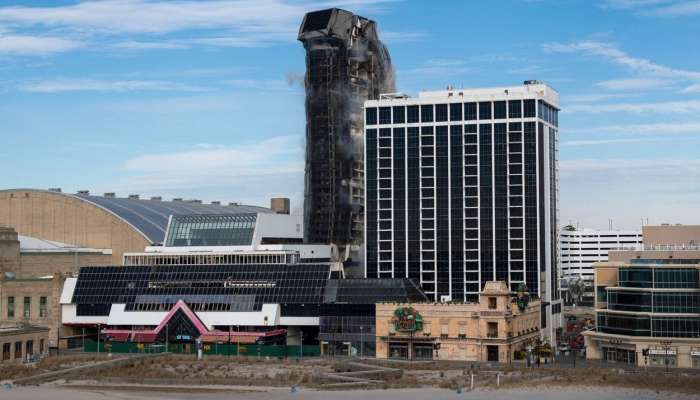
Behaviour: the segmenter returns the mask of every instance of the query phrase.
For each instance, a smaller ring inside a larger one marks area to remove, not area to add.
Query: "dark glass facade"
[[[558,300],[557,257],[557,172],[558,132],[555,125],[557,109],[547,103],[548,121],[538,116],[538,99],[505,99],[492,101],[471,101],[428,104],[413,104],[405,99],[378,101],[379,107],[366,106],[366,113],[381,115],[381,107],[406,107],[407,113],[406,123],[394,122],[392,147],[382,154],[384,143],[371,129],[367,129],[367,172],[373,163],[382,163],[385,157],[391,158],[392,171],[383,173],[380,167],[367,176],[367,277],[383,277],[390,271],[397,277],[409,277],[419,282],[427,295],[438,301],[445,296],[455,301],[475,301],[486,282],[494,280],[508,281],[514,290],[523,282],[532,293],[552,292],[551,300]],[[384,186],[393,197],[382,204]],[[384,205],[392,209],[382,217]],[[371,148],[380,148],[379,153],[370,153]],[[371,181],[381,182],[373,187]],[[385,217],[392,220],[384,224]]]
[[[598,296],[598,301],[607,302],[607,311],[598,313],[597,331],[605,333],[620,334],[636,336],[700,338],[700,293],[696,290],[700,288],[699,270],[695,267],[655,266],[636,266],[619,268],[617,286],[604,288],[605,296]]]

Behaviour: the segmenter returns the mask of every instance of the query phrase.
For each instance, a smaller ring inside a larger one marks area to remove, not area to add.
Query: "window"
[[[10,360],[11,356],[11,343],[5,343],[3,344],[2,353],[2,360],[5,361]]]
[[[45,349],[45,341],[42,337],[42,339],[40,339],[40,350],[39,348],[40,353],[44,353]]]
[[[405,107],[403,106],[397,106],[393,107],[393,123],[396,124],[400,124],[405,123]]]
[[[460,103],[451,103],[450,106],[450,121],[461,121],[462,119],[462,104]]]
[[[14,352],[15,350],[14,357],[16,359],[21,359],[22,357],[22,342],[15,342],[15,346]]]
[[[521,118],[522,116],[522,102],[519,100],[512,100],[508,102],[508,106],[509,110],[508,109],[509,118]]]
[[[407,123],[418,123],[419,121],[419,108],[416,104],[416,106],[408,106],[407,109]]]
[[[379,110],[379,124],[391,124],[391,107],[380,107]]]
[[[495,297],[489,297],[488,300],[488,304],[489,309],[493,309],[491,310],[497,309],[497,298]]]
[[[31,297],[24,297],[23,306],[23,317],[26,319],[30,319],[31,315]]]
[[[524,100],[524,108],[523,117],[526,118],[534,118],[536,113],[536,105],[535,100]]]
[[[477,118],[477,104],[475,103],[465,103],[464,106],[464,119],[467,120],[476,120]]]
[[[366,125],[376,125],[377,121],[377,109],[375,108],[367,108],[366,111]]]
[[[34,354],[34,351],[33,340],[28,340],[26,343],[26,350],[25,354],[28,356],[30,356]]]
[[[482,120],[487,120],[491,119],[491,111],[492,105],[491,107],[491,102],[480,102],[479,105],[479,119]]]
[[[433,122],[433,105],[422,105],[421,108],[421,122],[425,123],[426,122]]]
[[[494,103],[494,119],[505,119],[506,117],[506,102],[504,101],[497,101],[495,102]]]
[[[447,104],[439,104],[435,105],[435,121],[438,122],[444,122],[448,120],[448,111]]]
[[[47,297],[45,296],[41,296],[40,299],[40,305],[39,316],[40,318],[44,318],[47,317]]]
[[[449,325],[447,324],[442,324],[441,327],[441,337],[445,338],[449,336]]]
[[[15,317],[15,299],[13,296],[9,296],[7,300],[7,318],[10,319],[14,319]]]
[[[497,338],[498,336],[498,323],[496,322],[488,322],[487,329],[487,337],[490,338]]]

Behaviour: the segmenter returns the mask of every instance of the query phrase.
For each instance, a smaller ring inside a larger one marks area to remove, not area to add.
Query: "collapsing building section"
[[[307,242],[318,243],[333,243],[345,248],[349,245],[360,245],[363,241],[364,163],[363,159],[364,125],[362,109],[364,100],[379,98],[380,93],[392,92],[394,88],[394,78],[388,51],[379,39],[375,22],[336,8],[308,13],[304,18],[298,38],[304,44],[306,51],[306,73],[305,77],[307,126],[306,131],[306,150],[304,216],[304,237]]]

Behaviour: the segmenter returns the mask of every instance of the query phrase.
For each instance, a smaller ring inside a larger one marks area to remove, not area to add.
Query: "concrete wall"
[[[45,253],[22,253],[20,257],[20,264],[16,272],[16,277],[21,278],[51,276],[56,273],[77,273],[80,267],[85,266],[95,266],[108,265],[112,264],[112,254],[107,254],[86,252],[66,253],[62,252],[58,253]]]
[[[696,245],[700,245],[700,225],[663,225],[661,226],[643,226],[642,228],[644,245],[648,246],[665,245],[687,245],[693,243]]]
[[[112,249],[111,263],[121,264],[123,252],[142,252],[149,243],[143,236],[121,219],[106,211],[85,201],[58,193],[32,190],[12,190],[8,191],[0,191],[0,225],[11,226],[21,235],[97,249]]]

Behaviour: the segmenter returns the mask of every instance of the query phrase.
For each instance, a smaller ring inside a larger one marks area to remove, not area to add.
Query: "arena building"
[[[75,194],[62,193],[59,189],[46,190],[26,189],[0,190],[0,225],[14,227],[19,235],[26,236],[89,248],[112,250],[111,264],[121,264],[124,252],[138,252],[151,245],[163,243],[170,215],[192,215],[215,214],[224,215],[247,214],[265,214],[274,213],[271,209],[234,203],[222,205],[218,202],[204,204],[198,200],[175,199],[166,202],[159,197],[141,199],[139,195],[130,195],[126,198],[116,197],[114,193],[106,193],[102,196],[91,195],[88,191],[81,191]]]

